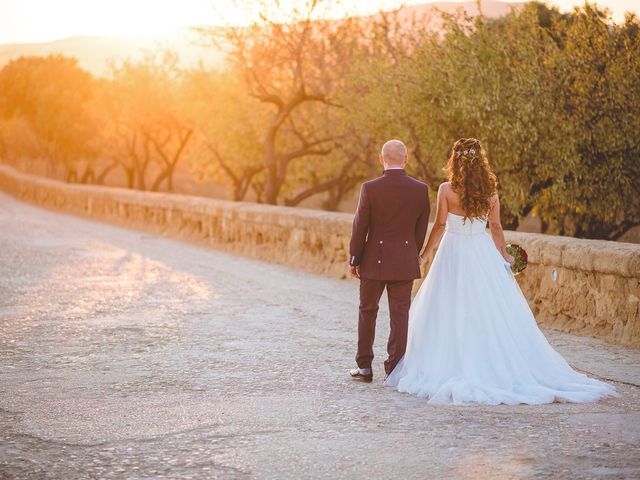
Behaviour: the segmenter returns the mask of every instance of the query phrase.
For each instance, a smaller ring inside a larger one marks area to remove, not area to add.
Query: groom
[[[384,168],[384,176],[364,183],[361,188],[359,202],[353,223],[350,247],[350,274],[360,280],[360,294],[357,355],[356,360],[358,368],[351,370],[350,375],[355,380],[371,382],[373,378],[372,366],[376,319],[381,296],[386,286],[390,313],[390,334],[387,345],[388,357],[384,364],[387,377],[405,353],[407,338],[408,318],[413,280],[421,277],[419,253],[423,245],[427,230],[430,208],[427,185],[407,175],[404,169],[408,161],[407,147],[399,140],[390,140],[384,144],[379,160]]]

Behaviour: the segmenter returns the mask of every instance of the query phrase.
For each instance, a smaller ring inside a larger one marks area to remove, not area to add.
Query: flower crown
[[[470,154],[474,157],[476,153],[476,149],[474,148],[470,148],[472,149],[459,150],[455,153],[455,157],[458,158],[462,155],[464,155],[466,156]]]

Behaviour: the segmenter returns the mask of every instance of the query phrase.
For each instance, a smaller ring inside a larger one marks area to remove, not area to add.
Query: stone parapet
[[[47,208],[84,216],[110,223],[142,230],[320,274],[345,278],[352,215],[296,208],[227,201],[165,193],[143,192],[118,188],[70,184],[21,173],[5,165],[0,165],[0,189],[18,198]],[[541,326],[581,335],[599,337],[615,343],[640,346],[640,245],[507,231],[507,241],[522,245],[529,253],[529,267],[517,279]]]

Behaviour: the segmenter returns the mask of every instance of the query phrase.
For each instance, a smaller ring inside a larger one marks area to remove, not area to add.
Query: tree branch
[[[303,191],[294,197],[289,199],[285,199],[284,203],[288,206],[296,206],[304,200],[316,194],[321,193],[330,189],[339,184],[341,180],[338,177],[333,179],[325,182],[312,187],[308,189]]]

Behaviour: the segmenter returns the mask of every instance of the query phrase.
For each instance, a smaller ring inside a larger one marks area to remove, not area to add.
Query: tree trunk
[[[267,170],[267,174],[265,190],[265,203],[275,205],[277,204],[277,199],[280,189],[278,183],[278,172],[277,165],[275,139],[276,141],[276,133],[272,128],[268,133],[265,145],[265,165]]]
[[[80,180],[80,183],[84,184],[91,183],[95,182],[95,174],[92,167],[90,163],[88,163],[84,173],[83,174]]]
[[[137,189],[143,191],[147,190],[146,189],[146,183],[145,179],[146,175],[146,171],[145,173],[146,168],[139,166],[135,169],[137,170],[136,174],[137,180]]]
[[[245,197],[249,189],[252,185],[252,180],[255,175],[260,172],[264,168],[249,168],[244,172],[242,177],[235,182],[234,195],[233,197],[234,201],[242,201]]]
[[[114,162],[109,165],[97,176],[96,180],[96,184],[101,185],[103,184],[105,179],[110,172],[115,168],[118,166],[117,162]]]
[[[285,199],[285,205],[290,206],[295,206],[299,205],[302,201],[314,195],[325,192],[329,190],[339,184],[340,180],[341,179],[337,178],[309,188],[299,193],[294,197],[290,199]]]
[[[151,153],[149,147],[149,138],[146,136],[144,136],[144,141],[143,146],[144,158],[140,162],[136,155],[137,182],[138,182],[138,190],[146,191],[146,171],[150,162],[151,158]]]
[[[173,180],[174,170],[174,166],[168,168],[167,186],[168,192],[173,192]]]
[[[157,192],[164,181],[169,179],[170,178],[169,173],[169,168],[165,168],[164,170],[160,172],[156,178],[151,186],[151,191],[153,192]]]
[[[136,188],[135,187],[135,172],[133,167],[127,167],[123,165],[122,166],[122,167],[125,172],[125,173],[127,180],[127,188],[132,189]]]
[[[541,227],[541,233],[545,234],[548,232],[549,228],[549,222],[540,217]]]
[[[65,181],[68,183],[73,183],[77,182],[78,178],[78,176],[76,170],[71,168],[68,168],[65,174]]]

